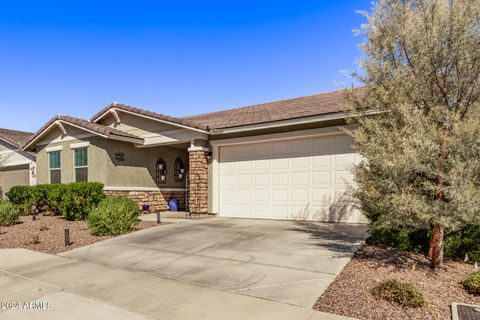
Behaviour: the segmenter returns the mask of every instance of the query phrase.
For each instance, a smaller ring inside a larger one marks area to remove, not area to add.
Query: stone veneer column
[[[189,153],[189,178],[190,183],[189,188],[189,208],[192,213],[207,213],[208,207],[208,162],[207,157],[209,152],[208,148],[202,147],[192,147],[188,149]]]

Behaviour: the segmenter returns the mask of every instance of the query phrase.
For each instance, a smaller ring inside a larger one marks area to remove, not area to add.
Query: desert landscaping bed
[[[451,319],[450,303],[459,302],[480,305],[480,297],[469,294],[463,289],[462,283],[466,277],[473,269],[473,265],[461,262],[446,261],[442,269],[433,273],[430,269],[428,261],[423,255],[398,251],[394,249],[367,245],[363,245],[342,272],[318,300],[313,309],[317,310],[362,319],[387,319],[391,320],[402,319]],[[380,281],[389,278],[394,278],[413,283],[425,296],[427,303],[425,307],[414,309],[405,309],[394,304],[378,299],[372,295],[370,291],[373,286]]]
[[[36,221],[33,221],[31,216],[24,216],[20,217],[20,222],[12,226],[6,227],[0,227],[0,248],[23,248],[47,253],[54,254],[90,244],[110,238],[111,236],[92,236],[85,221],[67,221],[63,218],[59,216],[47,216],[39,215]],[[136,226],[134,230],[135,231],[152,227],[157,226],[156,222],[140,221]],[[71,245],[65,247],[64,236],[64,228],[70,229],[70,235]]]

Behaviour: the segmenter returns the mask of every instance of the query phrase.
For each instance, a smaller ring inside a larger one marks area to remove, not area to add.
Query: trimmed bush
[[[112,236],[126,233],[132,230],[138,222],[139,210],[138,206],[134,201],[127,197],[123,196],[112,196],[105,199],[90,213],[87,220],[91,234],[99,236]]]
[[[16,223],[17,222],[20,215],[20,211],[19,207],[10,202],[11,201],[0,200],[0,226],[10,226]]]
[[[100,203],[105,198],[105,194],[103,192],[103,184],[97,183],[84,182],[80,183],[74,183],[65,185],[59,206],[60,212],[67,220],[85,220],[92,209]]]
[[[386,300],[390,302],[396,303],[403,307],[408,308],[413,308],[420,307],[426,304],[426,301],[422,293],[417,289],[410,283],[406,282],[402,282],[396,279],[387,279],[378,283],[372,290],[372,294],[376,296]]]
[[[469,293],[473,294],[480,295],[480,270],[474,272],[472,272],[463,283],[464,287]]]
[[[30,213],[29,208],[34,202],[34,198],[33,193],[34,187],[28,186],[16,186],[12,188],[6,194],[8,198],[11,202],[19,207],[21,211],[21,214],[27,215]]]
[[[62,184],[27,186],[18,186],[11,189],[7,194],[11,202],[19,206],[24,214],[29,214],[31,205],[36,205],[39,210],[52,212],[54,214],[61,214],[68,220],[84,220],[92,209],[105,198],[103,191],[103,185],[95,182],[83,182],[81,183]]]

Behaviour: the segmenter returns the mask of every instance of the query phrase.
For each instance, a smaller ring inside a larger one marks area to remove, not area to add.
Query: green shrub
[[[380,229],[369,229],[370,236],[367,243],[378,245],[388,245],[406,251],[412,251],[427,254],[429,250],[429,244],[431,236],[431,230],[420,229],[412,230]],[[444,240],[444,257],[448,259],[453,259],[462,260],[467,253],[470,260],[480,262],[480,228],[473,226],[469,226],[455,232],[449,232],[447,229]]]
[[[31,205],[36,205],[40,211],[48,211],[57,214],[62,214],[68,220],[82,220],[86,218],[91,209],[100,203],[105,197],[102,184],[94,182],[84,182],[80,183],[62,184],[27,186],[18,186],[11,189],[7,195],[11,202],[19,206],[24,214],[29,214]]]
[[[10,201],[0,200],[0,226],[9,226],[14,224],[17,222],[20,215],[20,211],[19,207],[14,204]]]
[[[21,211],[21,214],[26,214],[27,216],[30,212],[30,207],[34,202],[34,198],[33,192],[34,188],[30,186],[15,186],[10,189],[6,194],[8,198],[11,202],[19,207]]]
[[[131,231],[138,222],[139,210],[138,206],[134,201],[127,197],[123,196],[112,196],[105,199],[90,213],[87,220],[91,233],[98,236],[123,234]]]
[[[372,294],[388,301],[396,303],[403,307],[409,308],[413,308],[420,307],[426,304],[426,301],[422,293],[417,289],[410,283],[406,282],[402,282],[396,279],[388,279],[380,282],[372,288]]]
[[[480,295],[480,269],[476,271],[471,273],[463,283],[464,287],[469,293],[474,294]]]
[[[480,262],[480,227],[469,226],[455,233],[447,234],[445,238],[444,243],[445,256],[451,258],[463,259],[467,253],[469,257],[470,261]]]
[[[421,229],[410,231],[391,229],[374,229],[370,230],[369,229],[370,237],[368,240],[369,243],[379,245],[386,245],[394,247],[404,251],[411,251],[416,252],[427,253],[429,248],[430,232],[426,230]]]
[[[73,183],[65,185],[65,189],[63,192],[59,206],[60,212],[67,220],[82,220],[86,219],[91,210],[101,202],[105,198],[105,194],[103,192],[103,185],[99,183],[93,183],[84,182],[80,183]]]

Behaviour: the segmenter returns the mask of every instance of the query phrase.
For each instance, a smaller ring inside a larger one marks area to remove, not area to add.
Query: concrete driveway
[[[200,221],[192,221],[162,226],[101,242],[61,254],[61,256],[81,262],[86,262],[118,269],[140,272],[158,277],[220,290],[226,292],[266,299],[287,304],[311,308],[319,296],[341,271],[348,262],[356,247],[366,237],[366,228],[362,225],[335,224],[304,222],[213,218]]]

